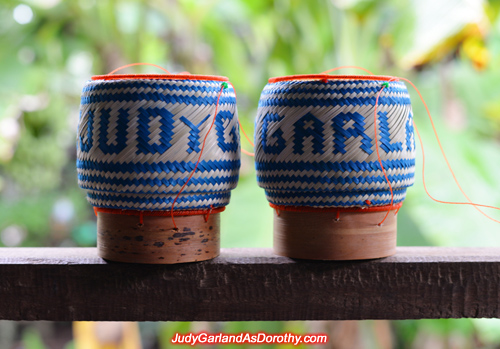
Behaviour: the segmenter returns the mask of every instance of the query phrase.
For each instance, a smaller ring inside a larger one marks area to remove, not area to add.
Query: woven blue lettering
[[[99,147],[104,154],[117,154],[121,152],[127,145],[127,136],[128,112],[120,108],[118,112],[119,114],[117,121],[116,130],[116,139],[113,143],[115,144],[109,144],[109,134],[108,132],[111,108],[101,109],[101,113],[99,129]]]
[[[189,139],[188,145],[189,147],[187,150],[188,153],[197,152],[201,151],[200,150],[200,142],[199,137],[200,131],[199,127],[210,117],[209,113],[205,118],[196,125],[194,124],[185,117],[181,116],[179,120],[183,122],[185,124],[190,128],[189,135],[188,139]]]
[[[378,116],[380,132],[380,147],[387,153],[398,151],[402,151],[402,142],[391,143],[388,120],[387,112],[378,112]]]
[[[360,148],[367,154],[371,154],[373,151],[371,148],[372,140],[365,132],[365,124],[364,117],[357,112],[352,113],[341,113],[334,117],[332,121],[332,125],[334,132],[334,153],[346,154],[345,144],[347,140],[353,137],[356,138],[361,136],[361,144]],[[352,126],[346,129],[345,126],[351,119],[353,122]]]
[[[410,112],[406,126],[405,130],[406,134],[406,146],[408,151],[413,151],[415,148],[415,140],[413,136],[414,135],[413,118],[412,113]]]
[[[265,153],[272,154],[278,154],[282,152],[285,147],[285,140],[283,137],[283,132],[280,128],[276,128],[275,132],[269,132],[268,128],[270,122],[278,122],[280,118],[279,114],[273,113],[269,113],[264,116],[262,127],[262,148]],[[270,145],[269,138],[276,138],[276,141],[274,145]]]
[[[86,131],[86,135],[84,135],[80,136],[79,142],[81,151],[86,152],[90,151],[93,145],[93,132],[94,114],[89,110],[86,117],[87,117],[86,128],[85,125]],[[86,137],[86,141],[84,141],[85,136]]]
[[[171,141],[173,134],[173,114],[166,109],[157,107],[153,108],[147,108],[139,107],[139,113],[137,131],[138,140],[137,149],[138,147],[137,154],[144,153],[142,154],[157,153],[163,153],[171,147]],[[157,143],[150,144],[151,142],[150,136],[151,134],[149,122],[159,116],[160,116],[160,130],[161,128],[159,144]]]
[[[312,154],[324,154],[323,144],[324,140],[323,133],[323,129],[324,125],[322,121],[317,118],[311,113],[308,113],[295,122],[294,127],[294,153],[299,154],[304,154],[304,144],[305,140],[311,138],[312,140]]]
[[[224,134],[225,128],[224,124],[226,124],[226,119],[229,126],[230,122],[233,118],[233,114],[228,111],[221,111],[216,116],[220,120],[215,125],[217,133],[218,144],[221,149],[225,152],[237,152],[239,148],[239,140],[237,130],[235,124],[231,129],[230,134],[231,140],[230,142],[226,142]]]

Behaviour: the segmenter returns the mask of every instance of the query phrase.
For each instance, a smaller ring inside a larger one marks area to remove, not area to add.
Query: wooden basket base
[[[217,257],[220,252],[220,213],[211,214],[205,223],[205,215],[181,216],[174,217],[178,230],[174,229],[174,225],[170,216],[144,216],[142,225],[138,216],[124,215],[98,212],[97,224],[98,238],[97,244],[99,257],[112,261],[135,263],[162,264],[170,264],[201,261]]]
[[[396,253],[397,222],[396,210],[392,210],[383,224],[378,226],[387,212],[341,212],[338,221],[336,212],[302,212],[280,211],[278,216],[274,211],[274,250],[276,254],[293,258],[320,260],[359,260],[386,257]]]

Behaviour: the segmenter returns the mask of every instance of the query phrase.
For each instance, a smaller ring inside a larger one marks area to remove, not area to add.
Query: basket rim
[[[95,75],[91,77],[91,80],[96,81],[121,80],[192,80],[215,81],[221,81],[226,82],[230,80],[227,77],[223,76],[208,75],[188,74],[111,74],[105,75]]]
[[[320,74],[301,74],[297,75],[293,75],[276,77],[269,78],[267,82],[272,83],[287,81],[307,81],[322,80],[326,80],[325,82],[329,80],[365,80],[386,81],[390,82],[395,81],[399,81],[399,77],[380,75],[342,75]]]

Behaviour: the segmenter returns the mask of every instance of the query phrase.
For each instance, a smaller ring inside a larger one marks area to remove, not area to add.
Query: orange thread
[[[255,153],[250,152],[242,148],[241,147],[241,152],[249,156],[250,156],[254,157],[255,155]]]
[[[397,215],[399,211],[402,206],[401,206],[397,208],[394,214],[395,215]]]
[[[253,142],[249,137],[245,131],[243,127],[239,118],[238,117],[238,121],[240,129],[249,143],[250,143],[252,147],[254,147],[254,143]],[[249,156],[255,157],[254,156],[256,155],[254,153],[247,151],[242,148],[241,147],[241,152]],[[233,84],[232,83],[228,81],[228,82],[232,87],[235,94],[235,99],[237,98],[236,93],[236,91]]]
[[[213,208],[213,205],[210,205],[210,209],[209,210],[205,216],[205,222],[208,222],[209,217],[212,212]]]
[[[320,74],[312,74],[294,75],[270,78],[267,82],[272,83],[287,81],[304,80],[320,80],[326,82],[331,79],[362,80],[366,80],[385,81],[389,82],[402,80],[408,82],[417,92],[425,108],[432,126],[433,131],[439,146],[441,153],[454,180],[462,195],[466,198],[468,202],[452,202],[440,200],[433,197],[428,190],[425,181],[425,155],[423,145],[419,131],[414,121],[413,124],[419,140],[422,152],[423,163],[422,168],[422,178],[424,188],[427,194],[433,201],[444,204],[469,205],[473,207],[490,220],[500,223],[500,221],[491,217],[478,207],[500,210],[499,207],[474,203],[467,195],[460,184],[447,158],[428,107],[417,87],[409,80],[405,78],[388,76],[345,75],[331,75],[325,74],[333,71],[345,68],[354,68],[364,70],[370,74],[374,74],[365,68],[354,66],[343,66],[328,70]],[[375,141],[378,160],[385,178],[389,186],[391,194],[391,205],[366,208],[358,208],[353,211],[355,212],[363,210],[368,211],[387,211],[386,216],[378,225],[382,225],[391,210],[396,209],[395,215],[399,212],[402,202],[393,206],[393,201],[394,197],[392,187],[382,163],[377,144],[377,118],[376,112],[379,98],[385,86],[383,85],[376,98],[374,117]],[[324,211],[325,209],[302,207],[279,206],[270,204],[273,208],[277,209],[301,212],[316,212],[317,210]],[[348,212],[353,210],[347,208]],[[347,210],[342,207],[342,211]],[[335,207],[335,210],[341,210]]]
[[[374,136],[376,152],[378,160],[385,178],[389,186],[390,191],[391,195],[391,199],[390,208],[387,212],[385,216],[379,224],[378,222],[378,226],[381,226],[387,218],[393,206],[394,197],[393,192],[392,186],[389,180],[382,162],[379,152],[378,140],[377,131],[377,110],[379,98],[382,92],[385,87],[384,83],[381,88],[376,97],[374,112]]]
[[[338,209],[336,212],[336,216],[335,220],[338,221],[340,221],[340,212]]]
[[[385,81],[394,81],[395,78],[391,76],[367,75],[341,75],[319,74],[305,74],[301,75],[294,75],[278,77],[275,77],[268,79],[268,83],[273,83],[285,81],[304,80],[331,80],[335,79],[342,80],[362,80]]]
[[[479,207],[481,207],[493,209],[500,210],[500,208],[493,206],[473,203],[471,200],[462,189],[453,171],[450,168],[450,171],[455,181],[461,192],[466,198],[469,202],[452,202],[440,200],[433,197],[428,190],[426,185],[425,178],[425,158],[424,149],[421,137],[415,122],[413,122],[414,127],[416,131],[420,144],[422,153],[422,177],[424,189],[429,197],[434,201],[439,203],[455,205],[467,205],[472,206],[482,214],[489,219],[498,223],[500,223],[500,221],[495,219],[491,217],[487,214],[482,211]]]
[[[107,74],[110,75],[111,75],[118,71],[129,67],[141,65],[147,65],[155,67],[160,69],[164,71],[168,74],[171,74],[168,70],[158,65],[157,65],[150,63],[132,63],[120,67]]]
[[[372,72],[362,67],[356,66],[342,66],[334,68],[333,68],[323,72],[320,74],[326,74],[337,70],[346,69],[357,69],[362,70],[372,75],[374,75]]]
[[[162,79],[167,80],[171,79],[180,80],[196,80],[219,81],[223,81],[227,82],[229,81],[228,77],[205,75],[200,75],[192,74],[186,71],[178,73],[171,73],[166,69],[160,66],[154,64],[148,63],[133,63],[126,65],[122,66],[114,70],[106,75],[96,75],[91,77],[91,80],[110,80],[133,79]],[[112,75],[116,72],[122,69],[133,66],[137,66],[138,65],[147,65],[151,66],[156,67],[166,72],[166,74],[118,74]]]
[[[195,172],[201,160],[202,155],[204,150],[207,138],[215,123],[218,110],[219,103],[221,95],[226,86],[223,83],[220,90],[218,95],[213,118],[212,122],[204,138],[203,142],[197,161],[193,170],[189,176],[187,180],[181,188],[174,200],[171,207],[171,216],[173,224],[175,229],[178,229],[176,225],[173,212],[174,212],[174,206],[177,200],[184,189],[191,179]]]
[[[240,128],[248,142],[250,143],[253,148],[254,146],[254,145],[253,141],[252,141],[244,130],[242,126],[241,121],[238,119],[239,124]]]
[[[428,107],[423,98],[420,92],[414,84],[410,80],[403,78],[399,78],[407,82],[415,89],[419,96],[425,108],[432,126],[433,131],[439,146],[440,150],[450,172],[456,184],[460,191],[467,200],[469,202],[451,202],[439,200],[434,198],[429,192],[426,185],[425,180],[425,157],[423,144],[417,126],[413,120],[413,124],[420,142],[423,160],[422,172],[422,176],[424,188],[427,194],[432,200],[437,202],[446,204],[463,205],[471,205],[482,214],[489,219],[498,223],[500,223],[500,221],[493,218],[481,210],[479,207],[489,208],[493,209],[500,210],[500,208],[494,206],[478,204],[474,203],[465,192],[459,182],[448,160],[441,142],[436,129],[430,112]]]
[[[116,74],[114,75],[96,75],[91,77],[91,80],[111,80],[134,79],[146,79],[153,80],[151,79],[170,80],[192,80],[215,81],[222,81],[227,82],[228,78],[227,77],[207,75],[189,74],[132,74]]]

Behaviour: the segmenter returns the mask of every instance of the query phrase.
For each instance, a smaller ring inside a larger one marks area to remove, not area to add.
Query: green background
[[[500,34],[499,1],[321,0],[297,1],[291,0],[115,1],[3,0],[0,7],[0,245],[5,246],[95,246],[95,216],[76,180],[75,145],[81,87],[93,75],[107,73],[124,64],[142,62],[158,64],[172,71],[228,76],[237,91],[239,116],[247,133],[252,134],[259,96],[269,77],[293,74],[318,73],[341,65],[359,65],[378,74],[405,77],[413,81],[422,93],[431,111],[446,152],[461,184],[475,202],[500,206],[500,154]],[[141,323],[144,347],[166,347],[175,331],[194,331],[201,326],[211,331],[326,332],[340,344],[331,347],[384,348],[390,346],[405,348],[494,348],[500,346],[500,321],[463,319],[380,322],[368,321],[352,323],[328,322],[217,323]],[[500,246],[499,226],[469,206],[437,204],[428,197],[422,185],[422,156],[417,144],[416,184],[410,189],[398,217],[398,245],[467,246]],[[272,213],[261,189],[256,184],[253,158],[243,155],[240,181],[222,218],[222,247],[272,247]],[[433,196],[446,201],[464,201],[450,174],[440,153],[425,110],[416,93],[409,86],[416,123],[422,135],[426,151],[426,183]],[[46,339],[47,325],[0,322],[0,334],[5,347],[49,348]],[[343,326],[352,326],[356,342],[342,346]],[[162,73],[151,67],[139,66],[124,72]],[[359,70],[345,69],[342,73],[362,74]],[[242,148],[252,149],[242,136]],[[71,348],[72,339],[60,340]],[[486,211],[499,220],[497,211]]]

